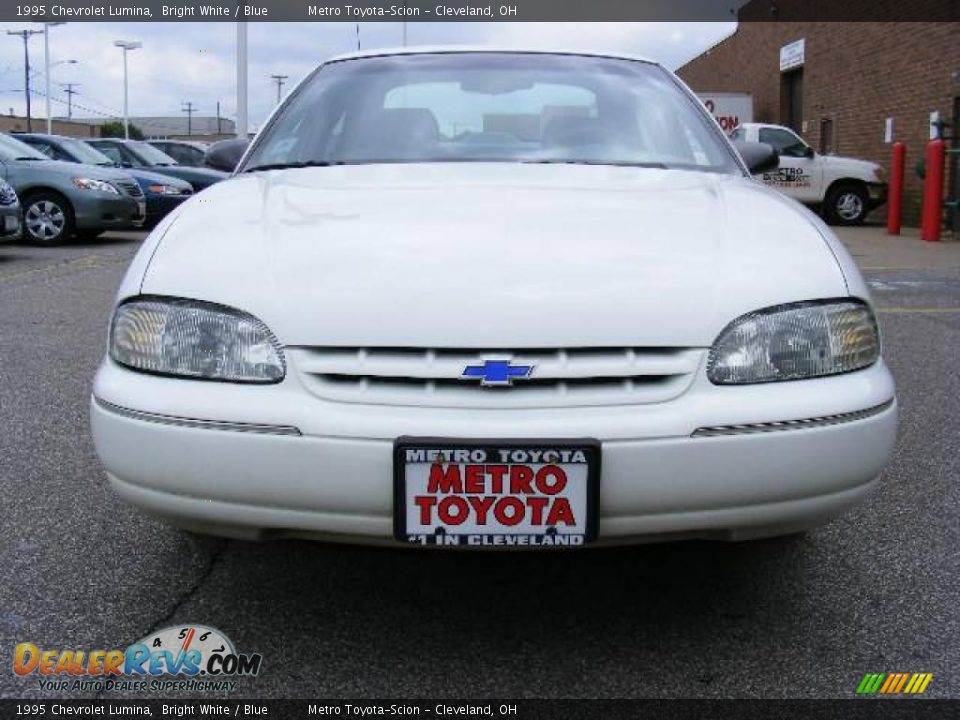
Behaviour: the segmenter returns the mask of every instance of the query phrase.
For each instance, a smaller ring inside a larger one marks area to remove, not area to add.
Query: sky
[[[129,116],[181,116],[183,103],[192,101],[197,115],[214,117],[218,100],[223,118],[236,118],[235,23],[92,23],[86,22],[50,28],[51,94],[53,116],[67,116],[63,83],[78,83],[73,99],[74,117],[117,117],[123,113],[123,52],[112,44],[116,39],[142,41],[143,48],[129,53]],[[407,45],[466,45],[629,52],[657,60],[673,70],[732,33],[737,25],[732,22],[653,22],[645,23],[407,23]],[[249,119],[251,130],[256,129],[276,104],[277,87],[270,75],[289,75],[284,92],[327,57],[357,49],[357,25],[353,23],[249,23]],[[22,39],[4,31],[40,27],[35,23],[0,23],[0,113],[25,114]],[[400,47],[403,36],[402,23],[359,23],[360,48]],[[30,38],[31,87],[34,118],[45,116],[43,35]]]

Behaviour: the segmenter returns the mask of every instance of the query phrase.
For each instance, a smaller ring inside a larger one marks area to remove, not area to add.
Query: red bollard
[[[925,241],[939,241],[941,232],[945,161],[945,142],[941,139],[931,140],[927,146],[925,164],[925,175],[923,192],[922,211],[921,238]]]
[[[901,230],[902,203],[905,160],[905,145],[901,142],[895,142],[892,147],[891,175],[888,200],[887,231],[889,235],[900,235]]]

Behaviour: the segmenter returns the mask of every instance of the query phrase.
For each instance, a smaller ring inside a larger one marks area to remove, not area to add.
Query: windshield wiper
[[[244,169],[244,173],[264,170],[283,169],[291,169],[313,167],[325,167],[345,165],[349,163],[345,161],[295,161],[297,162],[275,163],[271,163],[258,165]]]
[[[52,158],[44,156],[45,157],[26,156],[14,157],[14,161],[21,161],[30,160],[34,161],[41,160],[48,160]]]
[[[616,161],[587,160],[567,159],[523,159],[519,161],[525,164],[558,164],[589,165],[646,168],[661,169],[666,170],[669,166],[660,162],[638,162]]]

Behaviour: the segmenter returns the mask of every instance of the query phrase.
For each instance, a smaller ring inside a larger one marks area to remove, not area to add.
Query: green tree
[[[107,137],[124,138],[124,129],[122,121],[111,121],[101,124],[100,129],[101,137]],[[132,123],[129,123],[129,135],[131,139],[141,140],[144,139],[144,135],[140,129]]]

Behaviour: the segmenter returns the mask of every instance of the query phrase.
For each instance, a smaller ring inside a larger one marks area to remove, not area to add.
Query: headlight
[[[18,200],[17,196],[13,188],[8,183],[1,179],[0,180],[0,206],[9,206],[15,204]]]
[[[167,185],[160,184],[156,185],[152,185],[148,186],[148,190],[154,194],[177,195],[182,194],[182,190],[178,187]]]
[[[887,175],[885,169],[880,165],[874,167],[873,171],[874,179],[881,183],[887,181]]]
[[[818,377],[853,371],[873,364],[879,357],[880,345],[878,327],[873,313],[866,304],[854,300],[805,302],[768,308],[742,316],[728,325],[713,344],[708,361],[708,378],[715,384],[748,384]]]
[[[124,303],[117,308],[111,326],[109,344],[109,356],[119,364],[144,372],[212,380],[257,383],[273,383],[282,380],[286,372],[280,344],[266,325],[256,318],[244,312],[217,304],[173,298],[145,298]]]
[[[119,194],[118,190],[113,186],[107,182],[98,180],[80,177],[74,177],[72,180],[74,185],[80,189],[97,191],[115,194]]]

